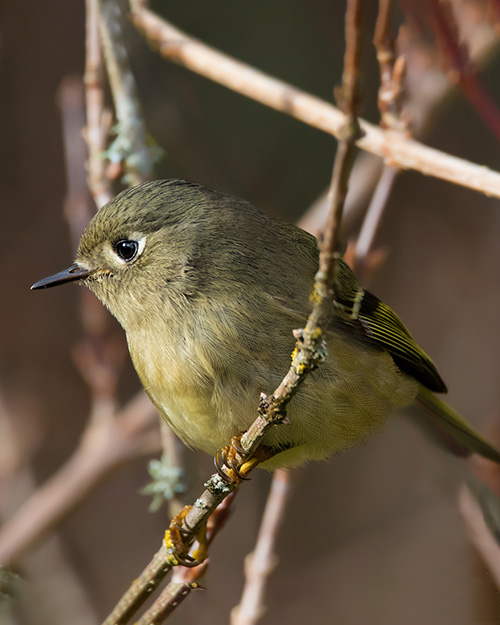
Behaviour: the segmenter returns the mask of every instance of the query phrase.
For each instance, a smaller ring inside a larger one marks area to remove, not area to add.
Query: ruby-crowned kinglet
[[[304,326],[311,307],[310,297],[318,264],[318,250],[315,238],[295,226],[268,217],[247,202],[192,183],[174,180],[148,182],[122,192],[95,215],[81,237],[75,265],[32,286],[35,290],[79,279],[105,304],[125,329],[131,357],[144,388],[164,419],[184,442],[213,454],[254,422],[261,392],[271,393],[288,369],[294,344],[292,329]],[[458,443],[458,447],[500,462],[500,453],[468,425],[461,417],[432,394],[447,391],[435,367],[393,311],[372,294],[362,288],[347,264],[338,260],[334,302],[327,337],[328,359],[310,375],[288,407],[289,424],[277,426],[265,436],[264,444],[279,453],[265,464],[269,467],[297,465],[308,460],[318,460],[356,444],[379,428],[394,408],[418,402],[437,419],[439,429]]]

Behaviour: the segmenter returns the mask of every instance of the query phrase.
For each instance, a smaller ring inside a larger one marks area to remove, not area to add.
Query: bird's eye
[[[139,247],[139,243],[134,240],[120,240],[115,243],[114,248],[117,255],[124,261],[129,262],[133,260],[136,256],[138,252]]]

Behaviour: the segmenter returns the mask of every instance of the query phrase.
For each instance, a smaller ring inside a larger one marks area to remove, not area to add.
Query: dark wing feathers
[[[422,384],[430,390],[437,392],[446,392],[447,388],[432,361],[413,339],[407,329],[393,311],[369,292],[365,292],[359,315],[359,321],[366,335],[379,344],[391,354],[394,360],[401,370],[413,376]],[[365,300],[373,310],[370,314],[366,313],[363,304]]]
[[[398,317],[391,309],[375,296],[361,287],[346,264],[340,261],[338,267],[337,279],[335,287],[335,308],[334,323],[336,327],[343,326],[351,331],[358,339],[379,347],[389,352],[397,365],[402,371],[412,376],[429,390],[437,392],[446,392],[446,387],[431,359],[427,355],[414,340],[407,329]]]

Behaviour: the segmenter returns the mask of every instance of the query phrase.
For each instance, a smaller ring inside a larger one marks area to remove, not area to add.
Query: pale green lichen
[[[210,492],[215,495],[221,495],[225,496],[232,492],[233,488],[218,474],[214,474],[204,485],[206,489]]]
[[[195,502],[194,503],[194,507],[196,507],[203,510],[209,509],[209,505],[200,498],[197,498]]]
[[[163,455],[161,460],[154,459],[150,461],[148,468],[152,481],[139,492],[144,495],[153,495],[153,499],[149,507],[150,511],[155,512],[160,508],[164,501],[171,501],[176,495],[186,491],[186,486],[183,481],[183,469],[173,465],[167,457]]]

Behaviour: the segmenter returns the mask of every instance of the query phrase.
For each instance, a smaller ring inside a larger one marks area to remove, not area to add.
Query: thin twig
[[[429,0],[427,4],[428,8],[427,18],[434,32],[437,44],[442,52],[449,70],[448,77],[459,85],[467,98],[474,108],[481,119],[492,132],[500,139],[500,111],[498,105],[484,86],[470,58],[466,46],[461,43],[457,24],[454,13],[450,4],[437,0]]]
[[[393,11],[393,0],[379,0],[379,9],[375,29],[375,33],[373,42],[376,49],[380,72],[381,80],[381,89],[387,88],[388,93],[392,93],[391,82],[392,84],[392,74],[395,57],[395,49],[393,39],[390,35],[390,30]],[[387,101],[382,97],[383,107]],[[380,92],[379,94],[379,102],[380,100]]]
[[[384,166],[378,183],[376,187],[364,218],[356,244],[355,251],[355,269],[361,271],[373,246],[376,235],[380,226],[382,216],[384,211],[395,180],[399,172],[395,169],[389,166]]]
[[[246,580],[240,603],[231,611],[231,625],[253,625],[259,621],[265,611],[264,598],[265,589],[269,576],[275,567],[276,563],[275,547],[279,529],[284,517],[286,506],[290,496],[292,483],[290,472],[283,470],[278,470],[274,474],[254,551],[248,555],[245,564],[245,572]]]
[[[367,152],[361,152],[356,158],[351,175],[349,191],[344,209],[343,222],[343,236],[348,236],[357,230],[359,221],[379,179],[383,168],[383,163],[381,159]],[[296,225],[318,237],[324,227],[328,212],[327,198],[328,194],[328,187],[324,192],[316,199],[300,218]]]
[[[64,215],[68,224],[72,250],[75,254],[82,233],[92,216],[89,193],[82,164],[86,161],[86,148],[85,143],[81,135],[81,131],[85,124],[85,116],[83,104],[83,87],[80,77],[68,77],[63,80],[58,91],[58,103],[61,115],[65,161],[66,191],[64,202]]]
[[[123,17],[119,3],[114,0],[98,0],[100,30],[107,71],[118,122],[118,136],[109,149],[110,160],[116,164],[123,163],[125,174],[125,182],[131,186],[152,178],[153,174],[153,154],[148,145],[146,129],[139,101],[135,79],[131,70],[126,48],[123,30]]]
[[[206,560],[194,568],[182,567],[175,568],[170,582],[150,608],[142,616],[136,625],[153,625],[161,623],[176,609],[192,590],[201,588],[198,582],[206,572],[210,559]],[[224,526],[228,518],[236,491],[233,494],[225,498],[210,517],[207,522],[206,541],[207,547],[212,543],[215,537]]]
[[[436,56],[429,47],[427,41],[418,37],[415,31],[404,26],[399,29],[397,41],[398,61],[403,56],[405,69],[404,102],[403,99],[402,76],[395,72],[396,89],[386,89],[383,95],[395,93],[402,110],[396,120],[392,115],[386,116],[385,121],[389,127],[401,128],[401,121],[405,121],[404,132],[408,132],[406,125],[411,124],[412,134],[421,140],[430,127],[432,118],[437,106],[459,92],[444,77],[438,65]],[[461,0],[453,0],[454,11],[460,32],[472,60],[478,68],[493,58],[495,49],[498,49],[500,42],[489,19],[487,10],[477,11],[478,5],[473,3],[473,12],[467,10],[468,4],[463,4]],[[366,202],[372,195],[379,180],[383,165],[380,159],[368,152],[364,152],[357,156],[351,176],[350,189],[346,201],[343,220],[344,237],[355,231]],[[298,225],[317,236],[325,221],[328,208],[326,204],[326,190],[304,214]],[[384,42],[390,35],[390,25],[385,6],[389,0],[381,0],[375,42],[376,48],[379,38]],[[384,118],[383,110],[380,118]]]
[[[88,593],[81,583],[80,575],[76,575],[75,566],[62,544],[60,536],[54,534],[42,543],[32,557],[22,558],[22,574],[24,579],[36,580],[38,601],[25,604],[23,608],[29,621],[57,623],[70,623],[74,625],[96,625],[96,616],[90,604]],[[21,427],[18,432],[12,432],[7,440],[1,442],[9,445],[13,453],[18,452],[23,459],[23,463],[9,484],[0,483],[0,493],[2,493],[2,522],[10,518],[25,500],[31,497],[38,487],[30,460],[31,454],[27,453],[25,437],[26,427]],[[9,411],[0,397],[0,419],[12,423],[20,417],[15,404]],[[0,588],[0,614],[4,615],[5,601],[5,592],[9,588]],[[0,586],[2,586],[2,574],[5,570],[0,565]],[[61,592],[53,593],[54,588],[60,588]],[[0,617],[0,622],[7,622]]]
[[[177,478],[173,478],[173,481],[177,480],[183,486],[183,490],[181,494],[174,492],[172,497],[168,498],[168,506],[170,518],[174,516],[183,508],[183,506],[188,502],[184,501],[186,488],[183,482],[186,477],[186,473],[184,465],[185,447],[165,421],[161,418],[160,423],[161,443],[163,452],[162,459],[163,462],[168,462],[168,467],[176,472]]]
[[[407,124],[401,117],[401,107],[404,88],[403,86],[406,63],[405,57],[396,57],[396,48],[394,39],[391,34],[391,27],[393,8],[393,0],[379,0],[379,11],[376,24],[374,40],[380,72],[380,87],[378,93],[378,105],[381,116],[381,125],[385,128],[390,128],[402,131],[407,131]]]
[[[402,108],[403,85],[405,62],[404,57],[397,58],[395,41],[391,34],[391,24],[393,9],[393,0],[379,0],[379,11],[376,24],[374,42],[380,74],[380,87],[378,93],[378,105],[381,117],[381,123],[383,127],[396,129],[408,133],[408,126],[405,119],[401,116]],[[374,242],[394,181],[400,171],[393,166],[385,165],[382,171],[364,218],[356,244],[354,258],[354,267],[360,274],[363,270]]]
[[[193,590],[201,588],[197,582],[170,582],[152,607],[135,625],[158,625],[164,622],[187,597]],[[199,566],[204,567],[205,562]]]
[[[138,8],[134,5],[132,12],[132,19],[137,28],[147,37],[149,42],[164,57],[248,97],[295,118],[338,138],[344,123],[344,116],[338,108],[289,84],[271,77],[212,48],[181,31],[146,8]],[[382,157],[388,163],[404,169],[410,169],[476,190],[490,196],[500,198],[500,173],[423,145],[392,130],[384,130],[360,119],[363,135],[357,142],[358,147]]]
[[[248,456],[256,453],[263,438],[269,429],[285,421],[285,409],[309,373],[321,364],[326,354],[321,328],[328,318],[333,292],[333,285],[335,274],[336,246],[339,234],[343,206],[355,143],[359,136],[359,127],[356,116],[357,111],[361,34],[361,0],[349,0],[346,16],[346,52],[341,95],[345,110],[345,116],[333,169],[328,224],[321,248],[319,266],[315,282],[315,304],[304,329],[295,331],[297,342],[291,367],[271,397],[262,393],[258,410],[259,416],[241,438],[241,445]],[[164,543],[144,572],[134,581],[103,625],[122,625],[128,621],[172,567],[178,564],[175,556]],[[189,547],[214,510],[239,484],[240,480],[234,476],[230,484],[216,472],[205,484],[206,489],[189,510],[183,520],[181,530],[185,546]],[[241,456],[237,459],[242,464],[245,459]]]
[[[85,86],[87,123],[85,133],[89,153],[88,162],[88,185],[97,207],[100,208],[112,199],[112,191],[111,182],[106,173],[107,164],[104,153],[108,142],[111,119],[111,113],[105,110],[104,101],[104,70],[100,43],[99,26],[98,0],[86,0],[86,56],[84,82]]]
[[[500,588],[500,546],[488,528],[484,519],[483,513],[479,504],[466,486],[462,486],[459,496],[459,508],[467,528],[470,540],[477,550],[481,558],[491,574],[497,587]]]
[[[170,570],[179,563],[164,542],[149,564],[124,594],[102,625],[124,625],[137,611],[161,582]],[[190,509],[183,521],[182,529],[183,541],[187,548],[191,546],[200,530],[207,522],[211,515],[222,501],[235,490],[239,482],[229,483],[218,474],[214,473],[205,484],[205,490]]]
[[[361,135],[359,123],[357,116],[359,105],[358,98],[359,76],[361,57],[361,10],[362,2],[353,1],[348,3],[346,15],[346,48],[342,86],[339,93],[340,105],[345,114],[345,120],[339,136],[339,140],[328,198],[329,212],[322,243],[319,265],[319,273],[316,277],[316,287],[321,298],[325,298],[325,303],[329,303],[326,296],[327,290],[333,287],[334,279],[335,261],[334,257],[336,253],[340,236],[340,227],[347,190],[349,176],[352,166],[356,142]]]
[[[87,494],[113,470],[132,458],[159,452],[159,436],[156,429],[152,430],[157,422],[157,413],[146,395],[141,392],[135,397],[112,419],[94,419],[94,425],[86,429],[78,448],[65,465],[43,485],[39,487],[2,528],[0,535],[0,562],[5,565],[16,563],[33,545],[37,543],[72,510],[86,498]]]

